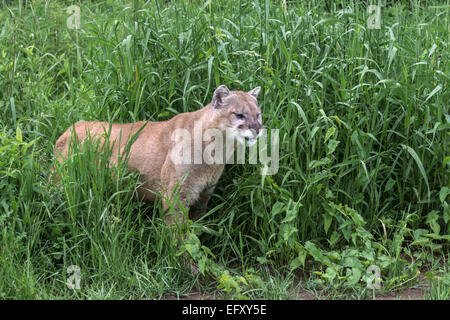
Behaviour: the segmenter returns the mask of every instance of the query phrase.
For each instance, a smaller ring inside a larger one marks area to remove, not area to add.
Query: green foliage
[[[216,290],[234,298],[287,298],[292,287],[285,287],[300,271],[308,276],[307,286],[315,290],[321,288],[333,297],[339,294],[360,298],[372,297],[366,286],[369,265],[380,267],[383,291],[397,290],[417,281],[419,271],[430,269],[430,298],[448,297],[448,270],[438,265],[447,261],[450,235],[449,183],[448,42],[448,8],[428,2],[405,1],[381,3],[381,29],[368,29],[366,5],[358,1],[289,1],[286,12],[280,2],[264,1],[112,1],[81,1],[81,30],[68,29],[66,7],[79,1],[25,1],[20,9],[16,2],[3,1],[0,10],[0,248],[0,297],[15,298],[156,298],[187,293],[192,290]],[[95,141],[74,148],[75,154],[61,165],[53,159],[53,142],[72,124],[83,119],[125,122],[144,120],[165,120],[181,112],[196,110],[209,103],[214,88],[221,84],[243,91],[261,85],[260,103],[266,129],[279,129],[279,171],[275,176],[262,175],[259,165],[232,165],[227,168],[210,203],[208,214],[182,231],[189,241],[177,249],[172,231],[163,223],[159,203],[151,206],[135,200],[134,193],[140,182],[137,176],[126,172],[126,162],[109,167],[109,145],[102,157],[97,155]],[[66,289],[67,266],[77,264],[82,270],[82,291]],[[200,276],[191,275],[180,257],[188,252],[198,264]],[[54,166],[60,178],[57,184],[48,180]],[[215,280],[211,286],[200,280],[204,277]]]
[[[37,165],[34,160],[32,146],[36,141],[24,142],[21,129],[17,125],[15,137],[10,135],[4,127],[0,135],[0,202],[4,213],[0,216],[3,222],[0,226],[6,228],[6,218],[10,216],[14,212],[18,211],[20,205],[29,202],[31,194],[33,193],[33,181],[27,178],[33,179],[32,176]]]

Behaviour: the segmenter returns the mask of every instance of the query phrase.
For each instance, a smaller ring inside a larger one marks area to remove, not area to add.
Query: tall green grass
[[[290,298],[287,284],[300,269],[310,291],[322,290],[331,297],[371,297],[373,293],[366,287],[368,265],[379,265],[383,279],[381,292],[403,288],[417,279],[417,272],[447,257],[450,230],[449,193],[449,63],[449,3],[444,1],[415,1],[381,2],[381,29],[367,29],[366,3],[358,1],[289,1],[285,11],[281,1],[81,1],[81,30],[67,29],[65,8],[80,1],[23,1],[21,8],[16,2],[0,1],[0,135],[0,298],[154,298],[171,294],[182,295],[194,290],[225,292],[236,297]],[[73,123],[84,119],[117,122],[168,119],[179,113],[198,109],[210,102],[213,90],[222,83],[233,89],[248,90],[260,84],[263,89],[259,97],[265,128],[280,130],[280,169],[275,176],[261,176],[258,165],[228,165],[211,202],[207,216],[188,227],[189,242],[182,249],[189,251],[207,277],[191,275],[180,260],[171,231],[164,225],[159,206],[137,202],[132,193],[140,183],[136,177],[127,175],[124,168],[96,167],[94,148],[78,151],[63,167],[62,190],[47,179],[53,164],[53,142]],[[65,286],[68,265],[78,265],[82,273],[82,290],[70,290]],[[433,288],[448,288],[448,276],[443,280]]]

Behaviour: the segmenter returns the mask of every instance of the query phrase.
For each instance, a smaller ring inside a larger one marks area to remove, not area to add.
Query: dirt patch
[[[174,295],[169,295],[164,297],[163,300],[215,300],[215,298],[214,296],[210,294],[193,292],[191,293],[189,293],[189,295],[178,297]]]
[[[396,291],[380,294],[382,293],[375,292],[375,300],[423,300],[426,296],[427,292],[430,287],[426,276],[425,275],[426,271],[423,269],[417,278],[417,282],[413,287]],[[310,300],[327,299],[326,294],[322,297],[316,295],[303,289],[302,283],[304,283],[304,275],[302,272],[296,274],[296,276],[293,280],[293,285],[294,291],[290,297],[291,300]],[[212,294],[195,292],[192,292],[184,296],[168,295],[162,298],[165,300],[215,300],[220,299],[220,295],[216,296]],[[371,300],[370,296],[367,300]]]
[[[376,296],[375,299],[378,300],[423,300],[429,288],[429,284],[427,279],[425,275],[425,271],[421,271],[421,272],[418,276],[418,283],[414,287],[399,291]]]
[[[376,296],[375,300],[423,300],[425,293],[426,289],[416,288],[411,288],[413,289],[408,289],[400,292],[391,294]]]
[[[297,294],[294,299],[299,300],[317,300],[317,297],[313,294],[309,292],[304,291]]]

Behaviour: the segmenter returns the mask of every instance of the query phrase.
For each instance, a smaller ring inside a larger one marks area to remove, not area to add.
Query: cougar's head
[[[257,98],[261,87],[257,87],[248,92],[236,91],[231,91],[224,85],[220,85],[214,92],[211,104],[214,116],[217,120],[219,129],[227,132],[227,138],[235,138],[242,144],[245,140],[249,146],[256,144],[257,138],[262,134],[262,124],[261,111],[258,105]]]

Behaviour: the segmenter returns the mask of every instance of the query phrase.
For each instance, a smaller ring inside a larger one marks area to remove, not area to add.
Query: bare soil
[[[425,272],[421,272],[421,273],[418,277],[418,284],[417,284],[410,288],[382,294],[376,294],[375,300],[423,300],[429,287]],[[169,295],[164,297],[163,299],[168,300],[214,300],[218,298],[212,294],[206,293],[193,292],[189,294],[189,295],[177,298],[175,295]],[[301,290],[291,296],[291,300],[316,300],[321,298],[310,292],[305,290]],[[295,280],[294,287],[298,286],[300,281],[297,279]]]

